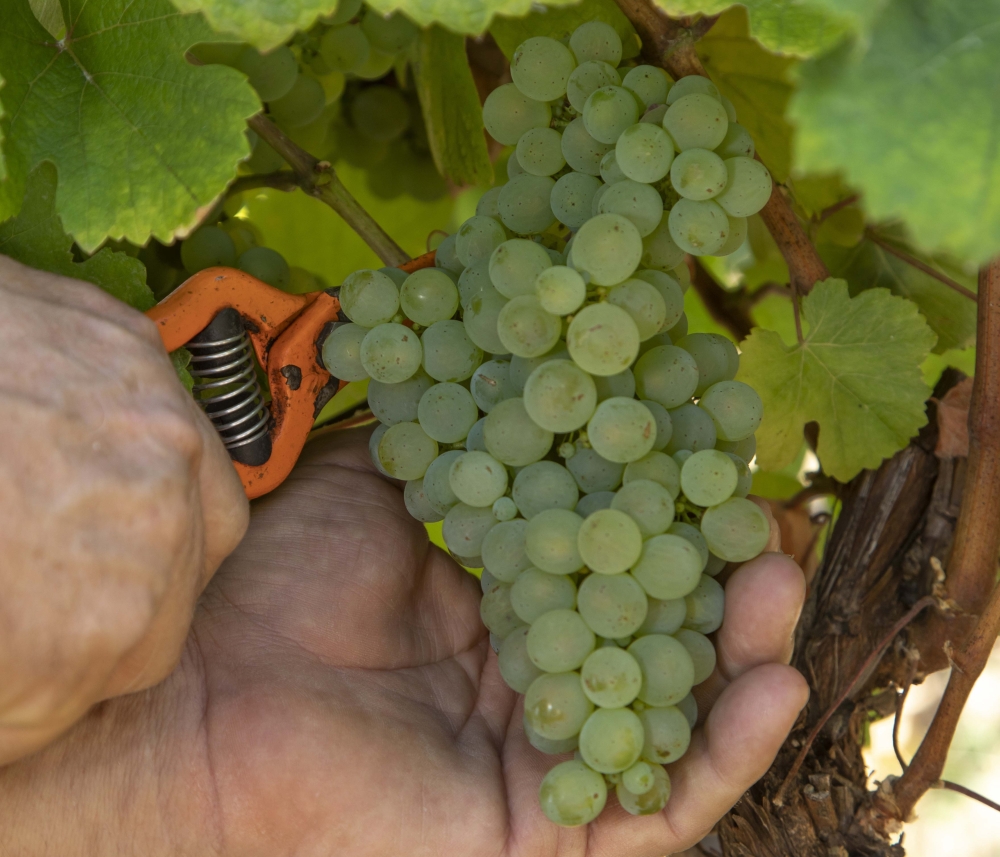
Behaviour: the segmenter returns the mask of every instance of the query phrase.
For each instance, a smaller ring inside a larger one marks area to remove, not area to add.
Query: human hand
[[[785,556],[771,552],[742,566],[728,581],[725,623],[718,635],[719,671],[702,686],[702,707],[715,703],[685,757],[670,769],[674,793],[663,814],[632,818],[612,801],[590,828],[559,829],[545,819],[536,801],[539,782],[552,761],[528,745],[521,728],[522,702],[503,683],[478,615],[479,583],[428,542],[422,526],[407,515],[399,488],[377,475],[368,458],[366,431],[336,433],[309,444],[298,467],[280,489],[255,504],[249,535],[212,580],[203,596],[180,667],[165,683],[142,694],[105,703],[53,748],[0,772],[0,852],[39,855],[288,855],[537,857],[655,857],[695,843],[768,766],[807,697],[805,681],[786,664],[805,586],[800,570]]]
[[[240,542],[249,512],[240,483],[213,428],[178,381],[152,322],[90,284],[37,271],[0,256],[0,545],[0,764],[34,751],[62,733],[97,701],[154,685],[173,671],[187,634],[195,602],[219,562]]]

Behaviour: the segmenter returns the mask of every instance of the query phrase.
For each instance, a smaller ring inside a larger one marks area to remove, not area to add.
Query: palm
[[[65,785],[97,771],[106,792],[105,760],[120,760],[122,804],[145,806],[136,794],[158,801],[159,813],[138,808],[127,819],[132,839],[157,838],[154,821],[194,844],[190,853],[177,844],[163,853],[321,857],[332,854],[538,857],[612,855],[652,857],[684,847],[697,840],[767,766],[805,699],[804,684],[796,672],[770,662],[784,659],[802,592],[801,574],[791,561],[772,553],[744,566],[729,583],[726,624],[718,639],[721,673],[706,682],[704,705],[723,691],[685,759],[670,769],[675,792],[664,814],[632,819],[612,799],[600,820],[588,828],[564,830],[548,823],[537,806],[538,783],[551,762],[527,744],[520,727],[521,705],[502,681],[478,616],[479,584],[428,542],[421,526],[406,515],[399,489],[379,477],[368,460],[366,432],[345,432],[311,445],[285,486],[256,505],[248,537],[217,573],[201,601],[182,664],[164,684],[143,694],[114,701],[87,719],[64,739],[58,767],[39,762]]]

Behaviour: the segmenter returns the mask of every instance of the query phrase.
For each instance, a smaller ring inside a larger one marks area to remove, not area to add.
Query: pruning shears
[[[249,499],[267,494],[283,482],[296,463],[320,410],[346,382],[333,377],[321,362],[323,343],[337,322],[348,321],[340,306],[339,287],[295,296],[279,290],[242,271],[226,267],[212,267],[196,273],[146,314],[156,323],[162,340],[169,353],[185,346],[191,353],[190,371],[195,380],[193,395],[216,427],[230,455]],[[433,251],[399,266],[408,273],[435,264]],[[254,357],[268,379],[270,402],[266,402],[258,377]]]

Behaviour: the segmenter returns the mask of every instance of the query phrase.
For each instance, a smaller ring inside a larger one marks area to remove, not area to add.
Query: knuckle
[[[169,408],[150,415],[151,430],[161,443],[165,444],[189,463],[199,460],[203,451],[204,441],[203,435],[197,424],[193,407],[180,410]]]
[[[123,598],[114,593],[92,593],[70,611],[50,612],[47,617],[32,616],[31,623],[25,622],[8,642],[4,687],[0,695],[0,724],[37,725],[59,718],[68,710],[78,710],[96,700],[105,681],[118,662],[139,640],[151,623],[153,615],[152,600],[139,592]]]

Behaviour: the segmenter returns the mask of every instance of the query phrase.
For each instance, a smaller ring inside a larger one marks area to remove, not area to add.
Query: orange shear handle
[[[241,315],[260,364],[266,371],[271,392],[270,419],[271,454],[267,461],[257,466],[233,462],[249,499],[260,497],[280,485],[294,467],[320,409],[343,383],[332,377],[321,361],[322,341],[330,323],[338,320],[341,308],[337,290],[295,295],[285,293],[233,268],[215,267],[198,272],[146,314],[156,323],[166,349],[171,352],[187,344],[223,310],[231,307]],[[409,272],[435,264],[433,251],[399,266]]]

